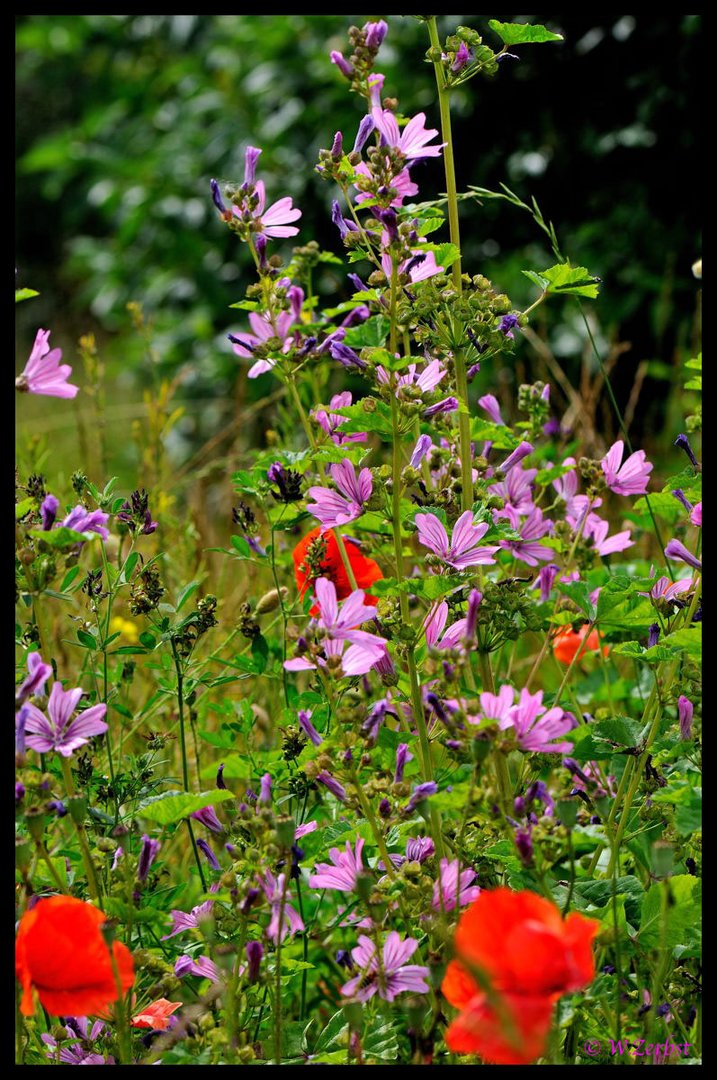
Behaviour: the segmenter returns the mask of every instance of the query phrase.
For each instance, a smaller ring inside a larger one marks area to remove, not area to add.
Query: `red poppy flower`
[[[323,534],[326,545],[326,555],[320,566],[322,574],[310,577],[303,567],[309,547],[320,536],[320,527],[311,531],[298,543],[293,552],[295,575],[300,598],[319,576],[325,576],[335,584],[338,600],[345,599],[353,590],[340,553],[335,535],[331,530]],[[374,560],[362,554],[355,542],[347,536],[344,540],[346,550],[358,589],[367,590],[374,582],[383,577],[382,571]],[[368,593],[365,598],[366,604],[375,606],[379,600]],[[318,614],[318,609],[315,605],[311,610],[312,615]]]
[[[574,631],[571,626],[562,627],[553,638],[553,649],[555,657],[564,664],[569,666],[579,649],[582,657],[586,650],[596,651],[599,647],[600,639],[598,631],[594,629],[588,634],[589,624],[586,624],[577,631]],[[605,645],[602,652],[607,655],[608,649]]]
[[[166,1030],[169,1026],[169,1018],[182,1004],[182,1002],[171,1002],[163,997],[150,1004],[139,1014],[132,1018],[132,1026],[139,1028],[149,1028],[153,1030]]]
[[[595,974],[591,945],[600,923],[574,912],[564,921],[555,905],[530,891],[514,892],[506,888],[484,891],[462,915],[455,934],[456,959],[449,964],[441,989],[450,1002],[463,1011],[446,1032],[447,1045],[456,1052],[479,1054],[486,1062],[501,1064],[529,1064],[544,1051],[551,1024],[553,1004],[562,994],[589,985]],[[486,995],[470,972],[471,965],[489,978],[495,997]]]
[[[20,922],[16,943],[16,974],[23,987],[21,1011],[26,1017],[34,1013],[33,988],[37,991],[41,1003],[48,1012],[55,1015],[84,1016],[96,1014],[118,998],[110,952],[101,928],[106,919],[103,913],[92,905],[75,898],[59,895],[40,900],[31,910],[25,912]],[[127,991],[134,983],[134,967],[130,952],[123,943],[115,941],[112,948],[123,992]]]

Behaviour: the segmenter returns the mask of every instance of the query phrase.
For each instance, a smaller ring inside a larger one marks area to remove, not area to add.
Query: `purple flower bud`
[[[658,623],[654,623],[649,626],[648,649],[658,644],[660,634],[660,628]]]
[[[332,341],[330,348],[331,356],[339,361],[344,367],[351,368],[355,367],[360,370],[367,370],[368,364],[363,360],[349,347],[338,341]]]
[[[46,804],[46,809],[50,812],[54,812],[59,819],[67,815],[68,811],[66,805],[60,800],[52,800]]]
[[[336,952],[335,957],[336,961],[339,966],[347,968],[348,970],[352,970],[354,966],[350,951],[341,949]]]
[[[143,883],[146,881],[151,865],[156,857],[161,846],[159,841],[151,839],[146,835],[142,835],[142,846],[139,858],[137,876],[138,880]]]
[[[410,756],[408,744],[398,744],[396,752],[396,762],[394,778],[394,782],[399,783],[403,781],[403,777],[405,766],[408,760],[411,760],[412,754]]]
[[[232,344],[238,345],[247,350],[253,353],[253,346],[250,342],[239,337],[230,333],[226,335]]]
[[[360,305],[350,311],[342,321],[341,326],[345,328],[349,328],[365,321],[370,317],[370,309],[364,305]]]
[[[53,494],[48,494],[42,502],[40,509],[42,524],[42,529],[46,531],[50,530],[54,523],[59,506],[59,501]]]
[[[669,541],[664,550],[666,557],[674,560],[683,561],[695,569],[701,571],[702,567],[701,561],[694,555],[677,539],[674,539]]]
[[[224,827],[219,819],[213,806],[207,806],[197,811],[190,813],[190,817],[199,821],[213,832],[218,833],[224,831]]]
[[[316,775],[316,780],[323,784],[332,794],[342,802],[346,802],[347,796],[347,792],[343,786],[325,770]]]
[[[454,397],[449,397],[425,409],[423,414],[424,418],[429,419],[437,415],[449,413],[457,411],[459,407],[459,401]]]
[[[515,841],[518,852],[525,865],[531,865],[533,858],[533,846],[530,829],[521,829],[516,832]]]
[[[421,434],[418,439],[413,450],[410,460],[410,467],[417,468],[433,445],[430,435]]]
[[[239,849],[232,843],[227,842],[223,845],[228,854],[232,857],[236,856]]]
[[[25,786],[21,781],[17,781],[15,785],[15,800],[16,804],[22,801],[26,792]]]
[[[406,857],[408,861],[423,862],[435,853],[435,846],[432,838],[428,837],[409,838],[406,845]]]
[[[355,141],[353,148],[354,153],[362,151],[367,140],[375,129],[375,122],[371,114],[367,114],[362,120],[359,126]]]
[[[221,867],[219,862],[207,841],[200,837],[196,842],[197,846],[204,854],[209,864],[213,869],[219,871]]]
[[[475,638],[476,632],[478,611],[483,598],[482,592],[474,588],[469,595],[464,638],[470,642]]]
[[[227,208],[222,198],[219,184],[216,179],[211,179],[210,183],[212,198],[215,205],[219,212],[223,215],[227,213]]]
[[[531,453],[534,449],[532,445],[526,441],[522,441],[518,446],[499,467],[502,472],[506,473]]]
[[[354,287],[357,292],[365,291],[369,291],[368,286],[363,283],[359,276],[354,273],[348,273],[347,277]]]
[[[253,187],[255,183],[256,165],[262,150],[251,146],[248,146],[245,152],[245,169],[244,182],[247,187]]]
[[[335,135],[330,153],[332,158],[337,161],[341,159],[343,155],[343,138],[342,134],[339,130]]]
[[[681,489],[675,489],[670,492],[684,507],[688,513],[692,511],[693,507],[692,505],[686,497]]]
[[[246,947],[246,951],[248,962],[247,975],[249,983],[256,982],[259,976],[261,962],[264,954],[264,950],[261,942],[255,940],[247,943]]]
[[[682,449],[687,455],[691,463],[695,469],[699,469],[699,464],[692,450],[686,434],[680,433],[675,441],[674,445]]]
[[[521,796],[517,796],[514,801],[514,811],[516,815],[521,816],[524,814],[526,806],[525,799]]]
[[[216,778],[216,787],[219,789],[226,790],[227,786],[224,780],[223,776],[223,772],[225,767],[224,763],[221,763],[218,768]]]
[[[459,73],[469,63],[472,58],[472,54],[465,42],[461,42],[461,44],[455,55],[455,59],[451,67],[451,72],[455,74]]]
[[[681,695],[678,700],[678,710],[680,733],[681,739],[686,741],[692,738],[692,727],[694,708],[693,704],[686,696]]]
[[[279,462],[276,462],[271,465],[267,471],[267,477],[270,483],[280,486],[284,477],[285,471],[283,467]]]
[[[670,1013],[670,1004],[666,1002],[659,1005],[655,1011],[657,1017],[667,1017]]]
[[[258,234],[254,241],[255,247],[259,261],[259,268],[262,272],[266,270],[266,254],[268,243],[268,238],[263,234]]]
[[[438,792],[438,785],[433,781],[427,781],[416,786],[405,808],[405,813],[410,813],[414,811],[419,804]]]
[[[365,36],[365,43],[367,48],[373,50],[378,50],[386,35],[388,28],[387,23],[383,20],[366,23],[363,28]]]
[[[391,812],[391,806],[390,801],[386,798],[382,798],[379,804],[378,810],[381,817],[386,818],[390,816]]]
[[[332,200],[332,210],[331,219],[338,229],[342,239],[346,236],[349,230],[348,225],[343,216],[339,202],[336,200]]]
[[[388,243],[395,243],[398,239],[398,220],[396,211],[391,208],[386,209],[382,209],[375,207],[373,210],[374,217],[382,223],[388,235]]]
[[[477,362],[469,367],[466,373],[466,375],[468,382],[471,382],[476,375],[480,372],[481,366],[479,362]]]
[[[329,54],[331,60],[347,78],[352,78],[354,74],[354,70],[352,66],[344,57],[340,51],[333,51]]]
[[[23,705],[17,714],[16,719],[15,746],[16,755],[20,758],[23,758],[26,752],[25,730],[27,719],[30,714],[30,709],[27,705]]]
[[[553,583],[559,571],[558,565],[550,563],[540,569],[538,573],[538,581],[540,589],[540,596],[541,602],[547,602],[549,599]]]
[[[272,776],[267,772],[262,777],[260,783],[260,788],[259,801],[261,802],[270,803],[272,798],[271,794],[272,782]]]
[[[256,888],[250,888],[247,892],[246,897],[240,909],[243,915],[247,915],[251,909],[255,904],[261,895],[261,891]]]
[[[581,769],[574,759],[568,758],[564,758],[562,764],[569,770],[571,774],[576,776],[584,783],[590,787],[591,782],[585,773]]]
[[[514,335],[511,331],[520,324],[517,316],[513,314],[505,314],[502,318],[499,324],[499,329],[507,338],[514,339]]]
[[[321,736],[317,731],[311,722],[312,710],[301,710],[298,714],[298,720],[299,726],[313,744],[317,746],[324,742]]]

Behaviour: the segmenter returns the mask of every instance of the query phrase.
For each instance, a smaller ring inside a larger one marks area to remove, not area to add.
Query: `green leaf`
[[[15,511],[15,520],[21,520],[33,507],[36,501],[32,498],[28,497],[16,504]]]
[[[138,814],[161,825],[166,825],[176,823],[194,812],[209,806],[215,806],[221,803],[236,798],[233,792],[226,790],[214,790],[198,794],[194,794],[182,792],[167,792],[141,802],[138,807]]]
[[[590,590],[588,585],[584,582],[580,582],[563,583],[559,581],[556,584],[558,591],[562,593],[572,600],[581,611],[587,616],[590,621],[594,620],[596,613],[596,609],[590,600]]]
[[[460,258],[461,254],[459,247],[452,243],[448,242],[434,247],[436,263],[446,269],[450,267],[455,262]]]
[[[639,746],[643,727],[640,722],[626,716],[617,716],[605,720],[578,727],[571,732],[570,736],[574,743],[570,756],[579,761],[602,760],[610,758],[622,748],[633,749]]]
[[[552,32],[540,24],[504,23],[492,18],[489,22],[490,27],[501,39],[505,45],[510,46],[526,43],[540,43],[563,40],[563,36]]]
[[[360,325],[349,328],[343,340],[346,345],[354,349],[359,349],[365,346],[372,347],[381,347],[385,344],[390,328],[390,321],[381,314],[370,318]]]
[[[571,267],[568,263],[553,266],[539,273],[531,271],[521,271],[525,276],[540,288],[542,292],[549,294],[572,295],[595,299],[598,294],[600,279],[591,275],[585,267]]]
[[[699,947],[701,937],[701,880],[690,875],[677,875],[664,882],[656,882],[648,891],[643,901],[641,922],[638,940],[644,948],[665,948],[671,950],[678,946],[686,946],[690,949]],[[666,887],[669,891],[669,902],[665,907],[663,891]]]
[[[200,580],[194,580],[184,587],[180,593],[176,605],[176,612],[179,612],[183,606],[198,588],[200,584]]]
[[[59,549],[63,549],[81,543],[97,539],[98,534],[92,532],[82,533],[63,526],[49,530],[35,529],[29,531],[29,535],[36,539],[40,540],[50,547]]]
[[[77,630],[77,638],[80,644],[84,647],[93,650],[97,650],[98,644],[97,639],[92,634],[82,630]]]
[[[368,431],[383,436],[393,437],[393,431],[390,408],[386,403],[376,398],[368,397],[353,405],[341,408],[333,408],[332,412],[348,418],[348,422],[340,427],[343,432]]]
[[[642,630],[647,631],[655,620],[655,613],[652,604],[648,598],[638,594],[648,592],[653,582],[652,578],[638,579],[629,578],[626,574],[616,573],[601,589],[598,600],[598,622],[602,628],[615,627],[621,630]]]
[[[37,291],[29,288],[15,289],[15,302],[17,303],[27,299],[29,299],[39,295]]]

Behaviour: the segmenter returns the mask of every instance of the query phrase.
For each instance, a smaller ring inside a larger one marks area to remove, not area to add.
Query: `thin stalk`
[[[92,858],[84,825],[75,819],[74,814],[71,814],[77,834],[86,875],[88,887],[91,897],[98,907],[102,907],[99,885],[94,864]],[[69,759],[59,754],[63,776],[68,797],[72,798],[77,795],[72,774]]]
[[[460,297],[462,291],[462,272],[460,252],[460,234],[457,191],[450,110],[450,92],[446,82],[441,62],[437,60],[434,65],[439,101],[442,137],[444,144],[444,159],[450,239],[460,253],[452,266],[453,286]],[[453,352],[457,394],[460,405],[458,420],[459,428],[462,486],[462,511],[471,510],[473,503],[473,490],[469,403],[465,357],[461,348],[456,348]],[[440,44],[435,16],[431,16],[427,22],[432,48],[440,48]]]
[[[177,697],[179,713],[180,749],[182,760],[182,766],[183,786],[186,793],[190,791],[189,783],[184,712],[184,697],[183,693],[184,675],[180,658],[177,652],[174,639],[170,638],[171,645],[177,679]],[[207,886],[190,818],[186,819],[192,847],[203,890],[206,892]]]

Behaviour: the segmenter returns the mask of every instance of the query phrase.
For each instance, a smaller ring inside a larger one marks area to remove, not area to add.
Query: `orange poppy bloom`
[[[506,888],[483,890],[478,898],[461,916],[455,934],[456,959],[449,963],[441,989],[450,1003],[463,1011],[447,1030],[446,1041],[452,1051],[479,1054],[484,1061],[497,1064],[530,1064],[544,1051],[551,1024],[554,1003],[563,994],[590,984],[595,974],[591,945],[600,923],[573,912],[564,921],[554,904],[529,891],[515,892]],[[470,972],[471,967],[478,969],[489,979],[493,994],[489,997]]]
[[[169,1026],[169,1017],[181,1006],[183,1002],[171,1002],[163,997],[150,1004],[139,1014],[132,1018],[132,1027],[149,1028],[155,1030],[166,1030]]]
[[[31,910],[25,912],[20,922],[16,943],[16,974],[23,987],[21,1010],[23,1015],[30,1016],[34,1013],[33,988],[37,991],[41,1003],[48,1012],[54,1015],[84,1016],[96,1014],[118,998],[110,952],[101,929],[106,920],[105,914],[92,905],[75,898],[58,895],[40,900]],[[134,983],[134,967],[130,952],[123,943],[115,941],[112,948],[123,993]]]
[[[579,650],[582,657],[586,650],[595,651],[600,647],[600,636],[598,630],[594,629],[588,634],[589,625],[587,623],[576,632],[568,625],[560,629],[553,638],[553,649],[555,657],[562,663],[569,665]],[[602,654],[607,655],[609,649],[604,645]]]
[[[325,576],[335,584],[338,600],[344,599],[353,592],[333,531],[323,533],[326,544],[326,554],[324,560],[320,565],[321,575],[308,576],[304,565],[308,548],[320,536],[320,527],[309,532],[296,546],[293,552],[296,583],[301,598],[318,576]],[[383,577],[382,571],[374,560],[362,554],[354,542],[349,539],[344,541],[349,561],[359,589],[366,590],[376,581]],[[375,606],[378,602],[377,598],[367,594],[365,598],[366,604]],[[319,611],[315,606],[311,611],[312,616]]]

